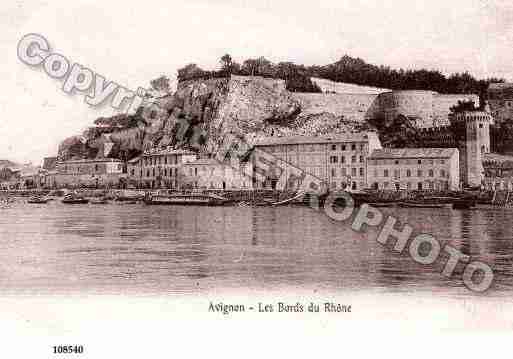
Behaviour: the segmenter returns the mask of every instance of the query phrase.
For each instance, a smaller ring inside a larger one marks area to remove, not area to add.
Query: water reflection
[[[413,262],[406,252],[399,255],[376,242],[377,230],[372,228],[363,233],[355,233],[347,223],[339,223],[307,208],[297,207],[268,208],[264,207],[218,207],[206,208],[184,207],[146,207],[142,205],[69,206],[53,203],[46,206],[31,206],[19,204],[1,210],[0,223],[0,284],[5,291],[23,291],[50,292],[71,291],[189,293],[256,288],[284,288],[346,290],[403,291],[427,291],[443,295],[469,295],[461,281],[462,266],[457,267],[454,278],[445,278],[440,274],[447,257],[431,266],[423,266]],[[503,295],[512,289],[513,230],[509,224],[513,219],[513,210],[465,211],[418,209],[384,209],[414,228],[414,233],[428,233],[466,254],[490,264],[496,272],[496,283],[488,295]]]

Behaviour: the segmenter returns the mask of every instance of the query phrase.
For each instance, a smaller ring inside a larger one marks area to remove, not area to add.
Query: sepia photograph
[[[362,357],[381,356],[431,358],[435,355],[462,357],[504,356],[513,328],[513,2],[505,0],[321,0],[316,2],[220,0],[79,1],[5,0],[0,9],[0,48],[4,60],[0,80],[5,85],[0,94],[0,307],[0,357],[17,358],[321,357],[345,356]]]

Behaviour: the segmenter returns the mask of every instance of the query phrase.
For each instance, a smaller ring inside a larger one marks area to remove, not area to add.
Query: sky
[[[2,57],[0,79],[5,86],[0,93],[0,158],[26,163],[40,164],[43,157],[56,154],[59,142],[65,138],[80,133],[98,117],[115,113],[107,106],[93,107],[84,102],[85,93],[66,94],[61,90],[63,80],[51,78],[40,67],[30,67],[17,58],[17,44],[26,33],[38,33],[47,38],[52,51],[63,55],[73,63],[78,63],[129,89],[148,87],[149,81],[163,74],[175,78],[177,69],[188,63],[195,63],[205,68],[216,68],[222,54],[230,53],[236,62],[251,57],[264,56],[274,62],[291,61],[308,65],[333,63],[345,54],[362,58],[369,63],[397,68],[427,68],[449,73],[467,71],[479,78],[495,76],[513,80],[513,3],[509,0],[387,0],[319,0],[312,2],[267,0],[251,1],[222,0],[152,1],[135,2],[123,1],[44,1],[4,0],[0,14],[0,53]]]

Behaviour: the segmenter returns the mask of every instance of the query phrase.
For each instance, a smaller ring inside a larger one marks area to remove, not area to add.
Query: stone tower
[[[490,152],[490,124],[494,121],[490,113],[486,109],[483,111],[466,111],[457,113],[451,116],[452,127],[458,140],[458,145],[460,152],[460,177],[464,185],[472,187],[481,185],[484,174],[482,162],[484,154]]]

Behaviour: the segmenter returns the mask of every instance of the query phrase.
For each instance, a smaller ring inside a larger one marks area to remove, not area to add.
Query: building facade
[[[181,187],[182,180],[180,170],[181,166],[189,162],[196,160],[198,156],[193,152],[185,150],[163,149],[146,152],[142,155],[127,162],[128,181],[130,186],[138,188],[162,188],[177,189]]]
[[[55,170],[47,173],[45,177],[45,186],[51,188],[59,188],[68,187],[72,188],[85,187],[93,187],[97,188],[116,187],[122,186],[126,178],[126,173],[124,163],[117,159],[105,158],[103,159],[89,159],[62,161],[57,162]]]
[[[275,137],[267,138],[256,143],[255,147],[297,168],[326,182],[331,190],[359,190],[367,187],[367,157],[373,151],[382,147],[376,132],[370,132],[329,136],[309,137],[298,136],[292,137]],[[254,187],[275,189],[279,178],[271,172],[263,183],[256,183]],[[284,173],[287,178],[291,177],[293,173]],[[288,167],[285,171],[289,171]]]
[[[502,190],[513,191],[513,156],[508,155],[492,154],[491,153],[485,155],[483,160],[484,176],[482,187],[487,190]]]
[[[229,160],[221,163],[215,159],[209,158],[201,158],[194,161],[190,162],[184,164],[181,169],[184,181],[186,187],[197,189],[228,190],[250,190],[253,188],[251,175],[252,165],[250,162],[241,162],[234,160]]]
[[[376,150],[369,156],[367,170],[369,174],[369,187],[375,190],[458,190],[460,185],[459,170],[459,151],[455,148],[406,148],[404,149],[386,149]]]

